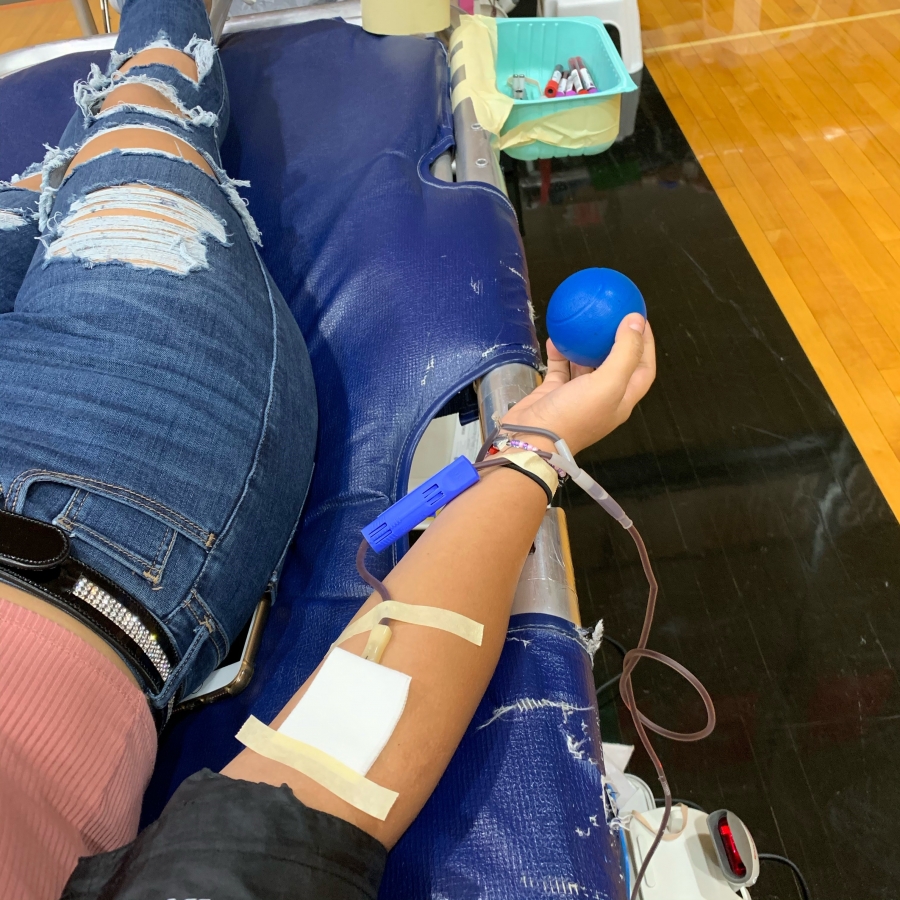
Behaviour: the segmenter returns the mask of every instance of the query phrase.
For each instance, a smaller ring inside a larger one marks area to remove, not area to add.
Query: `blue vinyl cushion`
[[[627,900],[620,837],[607,826],[600,771],[602,755],[590,660],[583,639],[573,625],[555,617],[531,614],[513,616],[500,663],[468,730],[449,767],[425,808],[391,853],[380,900],[502,900],[559,897],[587,900]]]
[[[390,506],[406,484],[413,450],[427,423],[457,392],[490,369],[507,362],[540,362],[529,313],[527,275],[514,212],[503,194],[485,185],[445,184],[430,177],[429,164],[453,142],[447,64],[443,47],[435,40],[372,36],[337,19],[236,35],[225,40],[221,51],[231,92],[232,122],[223,147],[228,173],[252,183],[244,192],[263,235],[263,257],[307,338],[319,397],[320,428],[315,475],[258,658],[256,675],[245,693],[175,721],[164,736],[144,816],[152,820],[182,779],[205,766],[217,770],[240,750],[233,736],[250,712],[267,722],[300,686],[368,593],[353,565],[361,528]],[[618,843],[604,823],[599,770],[600,750],[587,656],[573,635],[547,627],[530,632],[527,645],[510,638],[497,675],[461,748],[431,802],[390,857],[383,899],[529,897],[557,893],[593,898],[622,898]],[[106,54],[78,54],[46,63],[0,80],[0,178],[7,178],[41,156],[43,142],[55,143],[74,107],[70,85]],[[552,705],[501,718],[481,731],[478,724],[496,705],[527,697],[557,698],[578,712]],[[374,559],[372,569],[383,576],[396,561],[397,548]],[[586,743],[573,755],[565,735]]]

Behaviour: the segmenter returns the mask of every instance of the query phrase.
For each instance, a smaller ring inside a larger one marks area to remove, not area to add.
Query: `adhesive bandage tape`
[[[411,677],[403,673],[364,659],[339,648],[333,648],[304,695],[279,728],[279,733],[321,751],[360,775],[366,774],[382,751],[394,731],[406,704]]]
[[[483,637],[483,625],[467,617],[453,611],[440,608],[408,604],[392,600],[379,603],[360,618],[350,623],[335,642],[334,647],[358,634],[370,631],[380,620],[387,619],[435,628],[452,633],[480,647]]]
[[[512,449],[503,452],[502,456],[537,477],[546,484],[553,496],[559,485],[559,476],[550,464],[536,453],[530,450]]]
[[[249,749],[267,758],[295,769],[321,785],[344,801],[367,814],[382,821],[386,818],[399,794],[373,782],[317,749],[288,737],[278,732],[251,716],[236,735],[237,739]]]

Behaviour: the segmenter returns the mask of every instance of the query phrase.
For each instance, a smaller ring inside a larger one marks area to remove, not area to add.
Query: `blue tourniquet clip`
[[[479,475],[472,463],[464,457],[459,457],[390,507],[361,531],[374,552],[379,552],[395,542],[479,480]]]

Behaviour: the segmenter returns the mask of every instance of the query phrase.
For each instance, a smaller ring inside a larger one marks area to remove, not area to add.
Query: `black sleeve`
[[[385,848],[368,834],[339,818],[309,808],[296,799],[287,786],[276,787],[234,780],[205,770],[187,779],[173,796],[158,821],[146,828],[133,843],[110,853],[81,859],[62,894],[62,900],[161,900],[189,898],[226,900],[376,900],[386,858]]]

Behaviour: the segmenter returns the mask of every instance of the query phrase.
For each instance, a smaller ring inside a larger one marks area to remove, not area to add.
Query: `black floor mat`
[[[515,165],[538,327],[552,291],[564,277],[586,266],[610,266],[630,276],[644,292],[658,344],[658,381],[629,422],[584,456],[588,470],[618,499],[638,524],[649,546],[662,589],[650,646],[678,658],[699,676],[715,698],[720,722],[713,736],[699,745],[655,741],[675,793],[711,809],[729,807],[747,822],[761,851],[786,854],[801,866],[816,900],[897,897],[894,819],[900,800],[895,762],[900,741],[900,626],[896,587],[900,582],[900,529],[851,438],[649,75],[645,73],[635,132],[604,155]],[[632,542],[577,489],[564,490],[585,625],[604,617],[608,633],[633,647],[642,619],[647,592]],[[703,707],[688,685],[666,670],[644,661],[634,677],[639,701],[650,718],[682,731],[703,727]],[[636,742],[630,719],[615,690],[600,698],[604,739]],[[753,900],[791,900],[799,895],[787,869],[766,862]],[[597,684],[618,671],[620,659],[608,649],[596,657]],[[639,748],[630,767],[661,793],[647,758]]]

